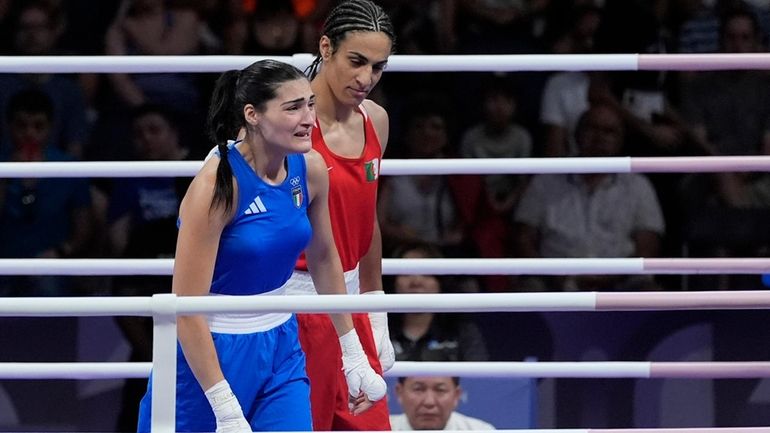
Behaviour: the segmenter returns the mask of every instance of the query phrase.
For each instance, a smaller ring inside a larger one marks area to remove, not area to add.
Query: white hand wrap
[[[371,325],[375,344],[382,369],[385,372],[392,368],[395,362],[395,352],[389,334],[387,313],[383,312],[370,312],[368,315]],[[384,294],[383,290],[376,291],[362,292],[362,294]]]
[[[213,410],[216,420],[216,433],[248,433],[252,432],[251,428],[248,422],[245,418],[241,407],[237,399],[226,380],[222,380],[206,391],[205,394]]]
[[[362,390],[370,401],[377,401],[381,399],[385,396],[387,389],[384,379],[372,369],[364,352],[355,329],[353,329],[339,338],[342,355],[343,370],[346,378],[350,396],[357,397]]]

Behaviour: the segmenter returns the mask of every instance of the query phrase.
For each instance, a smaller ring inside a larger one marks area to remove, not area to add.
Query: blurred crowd
[[[389,109],[392,133],[386,158],[477,158],[729,155],[770,154],[770,88],[765,71],[671,72],[556,72],[389,74],[371,97]],[[764,256],[770,237],[763,220],[770,204],[770,179],[765,173],[722,173],[718,174],[582,175],[401,176],[382,179],[379,211],[387,258],[413,245],[428,245],[444,257],[649,257]],[[764,52],[770,28],[770,2],[761,0],[381,0],[398,27],[396,54],[659,53]],[[202,133],[203,115],[215,74],[0,74],[0,157],[6,161],[123,160],[200,160],[211,147]],[[6,55],[286,55],[315,52],[320,22],[334,2],[330,0],[31,0],[0,0],[0,50]],[[73,179],[69,180],[11,179],[0,182],[0,257],[173,257],[175,213],[186,179]],[[569,277],[499,276],[456,278],[447,285],[447,291],[676,290],[693,287],[692,277],[582,276]],[[125,284],[111,280],[83,286],[55,278],[27,277],[0,280],[0,293],[47,295],[107,291]],[[759,280],[724,275],[695,281],[700,289],[757,289]]]
[[[392,120],[387,158],[485,158],[750,155],[770,155],[770,74],[756,70],[700,72],[629,72],[387,73],[371,97],[388,109]],[[706,174],[649,174],[398,176],[382,178],[378,210],[386,257],[766,257],[770,243],[770,176],[766,173],[710,173]],[[770,0],[379,0],[397,26],[396,54],[765,53],[770,29]],[[201,160],[211,147],[202,131],[205,109],[216,74],[0,74],[0,161]],[[316,52],[321,21],[335,1],[327,0],[0,0],[0,52],[4,55],[287,55]],[[177,210],[190,178],[86,179],[29,179],[0,179],[0,258],[89,257],[164,258],[174,256]],[[750,276],[471,276],[389,276],[387,287],[392,293],[677,290],[747,290],[761,288],[760,279]],[[399,359],[485,360],[518,358],[526,353],[499,353],[491,321],[479,324],[453,316],[413,313],[393,316],[391,331]],[[168,291],[171,283],[166,277],[75,278],[28,276],[0,278],[0,296],[143,295]],[[121,325],[135,348],[134,360],[148,359],[150,329],[145,322],[122,318]],[[547,360],[551,347],[531,349]],[[542,322],[530,321],[524,324],[535,333]]]

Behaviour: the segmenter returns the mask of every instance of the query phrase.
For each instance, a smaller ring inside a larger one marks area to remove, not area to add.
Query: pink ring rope
[[[384,375],[388,377],[413,376],[445,376],[511,378],[574,378],[699,379],[745,379],[770,378],[770,362],[641,362],[637,361],[521,362],[422,362],[399,361]],[[153,365],[149,362],[0,362],[0,380],[49,379],[87,380],[106,379],[147,378]]]
[[[770,308],[770,292],[690,292],[686,293],[596,293],[596,310],[651,309],[758,308]],[[736,69],[770,69],[770,58],[767,54],[675,55],[642,54],[614,57],[598,57],[597,60],[607,60],[606,64],[598,62],[584,62],[597,70],[713,70]],[[675,377],[698,378],[743,377],[770,377],[770,364],[758,362],[724,363],[663,363],[649,363],[649,377],[658,378]],[[667,161],[649,158],[634,158],[629,161],[628,172],[698,172],[742,170],[751,171],[768,171],[762,161],[753,157],[735,157],[730,161],[696,157]],[[762,273],[768,270],[765,262],[736,259],[713,259],[708,267],[702,267],[703,261],[687,260],[675,262],[664,259],[644,259],[643,271],[651,273],[681,273],[683,267],[691,267],[694,273],[732,272],[743,273]],[[770,427],[749,427],[743,428],[582,429],[558,430],[502,430],[519,433],[526,431],[540,432],[633,433],[720,433],[724,432],[747,433],[770,432]],[[579,59],[566,56],[508,56],[503,58],[513,62],[537,63],[532,60],[540,59],[542,64],[530,66],[531,70],[551,70],[551,60],[568,61]],[[505,63],[500,69],[497,58],[471,57],[473,65],[490,66],[500,70],[528,70]],[[451,63],[456,59],[446,56],[437,58],[446,70],[459,70]],[[563,64],[559,69],[585,70],[583,66]],[[435,67],[429,64],[408,65],[416,70]],[[27,68],[33,59],[25,58],[21,67]],[[130,65],[139,68],[139,72],[149,72],[145,66]],[[406,64],[417,59],[404,57],[402,63]],[[79,65],[72,65],[73,69],[67,72],[77,72]],[[165,64],[167,58],[154,59]],[[110,64],[124,59],[109,59]],[[393,65],[398,66],[397,58]]]

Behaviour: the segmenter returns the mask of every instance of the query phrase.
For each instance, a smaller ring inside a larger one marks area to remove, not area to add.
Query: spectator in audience
[[[524,175],[493,174],[481,177],[475,176],[462,176],[461,180],[449,179],[452,189],[458,192],[462,204],[458,210],[464,226],[468,228],[468,235],[480,257],[489,258],[508,257],[511,236],[510,229],[510,220],[512,212],[520,197],[527,179]],[[507,78],[501,75],[488,78],[484,86],[482,102],[483,114],[482,121],[466,130],[462,137],[460,147],[460,156],[464,158],[525,158],[531,156],[532,146],[532,136],[527,129],[515,121],[517,106],[517,99]],[[500,292],[510,290],[509,276],[491,275],[483,278],[485,291]]]
[[[683,111],[703,152],[708,155],[757,155],[761,147],[770,141],[770,81],[763,71],[712,71],[698,74],[683,92]],[[761,43],[759,25],[753,13],[739,9],[724,15],[720,29],[721,52],[730,53],[754,53],[764,51]]]
[[[147,103],[160,104],[168,107],[176,112],[187,127],[182,131],[186,134],[185,141],[192,154],[203,154],[209,145],[203,139],[203,107],[201,100],[200,75],[184,73],[144,73],[138,74],[116,73],[106,75],[106,89],[99,106],[100,117],[94,127],[88,158],[98,160],[121,160],[130,158],[130,145],[123,137],[130,137],[130,116],[133,109]],[[199,34],[202,26],[197,10],[188,3],[170,4],[163,0],[125,0],[105,35],[105,52],[109,55],[190,55],[199,53],[201,49],[201,38]]]
[[[517,100],[509,84],[503,76],[488,80],[483,92],[483,120],[464,132],[460,146],[460,156],[464,158],[526,158],[531,156],[532,148],[532,136],[526,128],[515,122]],[[489,202],[496,213],[502,215],[510,213],[520,196],[525,180],[523,176],[498,174],[484,176],[485,190]]]
[[[719,48],[719,19],[716,2],[701,0],[676,0],[674,3],[677,7],[681,22],[678,27],[676,52],[681,53],[716,53]]]
[[[467,318],[457,314],[421,312],[415,313],[391,314],[389,328],[397,361],[434,361],[438,360],[459,361],[488,361],[488,352],[482,334],[474,322]],[[395,277],[393,292],[400,294],[414,293],[425,294],[437,294],[442,292],[442,282],[438,277],[429,275],[400,275]],[[432,246],[423,244],[405,247],[399,258],[440,258],[441,254]]]
[[[542,94],[540,116],[540,122],[543,127],[544,134],[543,149],[539,149],[538,153],[548,157],[566,157],[575,156],[576,152],[574,141],[574,129],[580,116],[588,107],[589,103],[588,98],[591,76],[588,72],[576,71],[554,73],[548,79]]]
[[[250,28],[250,41],[246,48],[246,53],[264,56],[288,56],[302,52],[302,24],[299,19],[294,13],[292,3],[284,0],[259,0]]]
[[[702,153],[709,155],[760,155],[770,150],[770,80],[764,71],[715,71],[700,73],[694,77],[683,96],[683,111],[692,129],[692,134]],[[750,212],[741,212],[749,207],[760,208],[762,176],[752,174],[728,173],[705,174],[695,173],[686,176],[681,184],[680,199],[686,225],[684,231],[687,236],[691,255],[718,256],[738,254],[736,247],[743,249],[740,254],[755,255],[767,244],[759,235],[745,237],[741,241],[729,228],[754,226],[756,234],[765,224],[764,217],[750,219]],[[721,50],[727,53],[752,53],[762,51],[759,25],[754,14],[749,10],[737,9],[723,16],[721,31]],[[731,285],[725,275],[719,284],[724,290]],[[734,218],[742,222],[725,224]]]
[[[386,0],[381,3],[393,20],[396,28],[399,52],[405,54],[437,54],[454,52],[457,41],[455,30],[457,7],[457,0],[433,0],[418,2],[410,0]]]
[[[730,208],[743,209],[770,209],[770,173],[766,171],[757,173],[747,172],[730,172],[718,173],[719,181],[719,188],[718,193],[720,201]],[[761,154],[765,156],[770,156],[770,145],[764,145]]]
[[[53,111],[47,145],[56,147],[77,158],[81,156],[88,133],[88,127],[84,95],[79,83],[70,76],[58,74],[0,74],[0,106],[5,112],[8,108],[8,102],[12,95],[29,88],[38,89],[47,94],[53,107]],[[24,56],[44,56],[61,54],[58,44],[66,25],[61,11],[39,0],[22,3],[13,15],[13,27],[12,48],[14,54]],[[8,152],[9,130],[5,128],[0,152]]]
[[[200,17],[204,19],[201,30],[201,49],[204,54],[241,55],[245,53],[249,30],[249,22],[254,12],[254,4],[240,0],[210,0],[202,3],[200,10]]]
[[[525,191],[514,216],[516,244],[520,257],[618,257],[652,257],[657,256],[665,225],[655,192],[645,176],[637,174],[604,174],[545,174],[535,175]],[[623,123],[619,114],[609,106],[600,105],[592,107],[581,116],[576,131],[579,156],[590,157],[613,157],[620,154],[623,144]],[[549,290],[651,290],[657,287],[653,279],[646,275],[625,277],[613,276],[582,275],[556,278],[543,288]]]
[[[294,15],[301,23],[302,48],[300,52],[315,52],[318,48],[318,40],[321,36],[320,32],[327,18],[333,9],[339,2],[331,0],[292,0],[291,3],[293,7]]]
[[[593,51],[595,34],[601,22],[602,9],[596,3],[589,0],[588,2],[582,2],[576,1],[570,2],[570,6],[559,8],[561,13],[551,20],[549,32],[551,36],[546,39],[552,52],[556,54],[566,54],[589,53]]]
[[[27,178],[23,179],[5,179],[0,182],[0,258],[69,258],[78,256],[86,250],[90,242],[91,200],[88,182],[84,179],[72,178]],[[26,90],[11,96],[5,118],[11,137],[11,148],[8,160],[15,162],[68,161],[73,159],[54,145],[48,145],[53,122],[54,110],[50,98],[43,92],[36,90]],[[68,294],[67,281],[61,277],[33,276],[34,277],[8,278],[4,282],[23,292],[8,292],[9,287],[2,288],[8,295],[35,296],[62,296]]]
[[[462,392],[458,377],[400,377],[395,389],[398,400],[403,409],[403,414],[390,416],[393,431],[427,430],[495,430],[494,426],[482,420],[464,415],[456,411]]]
[[[173,258],[176,244],[178,210],[190,179],[162,177],[158,178],[128,178],[116,180],[109,201],[108,215],[110,251],[114,257],[127,258]],[[178,128],[173,114],[165,107],[154,105],[144,105],[137,109],[132,118],[133,142],[137,159],[151,161],[171,161],[185,159],[187,151],[180,142]],[[131,347],[130,362],[148,362],[152,360],[152,319],[147,317],[119,316],[116,320]],[[148,296],[167,291],[172,277],[159,276],[126,276],[113,279],[113,293],[118,296]],[[117,431],[130,431],[135,429],[138,421],[136,408],[146,389],[146,380],[127,380],[123,389],[121,410],[118,420]]]
[[[688,93],[688,113],[692,114],[696,134],[703,143],[706,149],[717,149],[706,153],[729,154],[753,154],[770,155],[770,110],[767,105],[770,100],[770,81],[764,73],[755,71],[732,71],[728,72],[701,74],[699,87]],[[716,174],[717,192],[720,201],[729,207],[745,209],[770,208],[770,176],[766,173],[739,173],[725,172]],[[721,45],[722,51],[733,53],[750,53],[764,50],[759,32],[759,26],[753,12],[739,9],[725,15],[723,19]],[[694,92],[717,88],[716,100]],[[737,87],[728,87],[728,83],[739,82],[748,81]],[[720,108],[719,104],[729,104],[729,109]],[[731,113],[735,116],[728,120],[723,118]],[[734,109],[741,109],[741,113],[735,113]],[[730,147],[743,142],[739,147]],[[742,106],[748,101],[749,107]],[[746,123],[733,123],[739,120]]]
[[[592,73],[588,93],[589,103],[607,105],[613,108],[621,117],[625,126],[624,156],[680,156],[692,152],[687,126],[679,110],[678,99],[681,75],[667,71],[598,71]],[[605,54],[624,53],[667,54],[673,52],[676,46],[672,0],[607,0],[604,6],[602,19],[595,38],[595,52]],[[649,174],[647,178],[652,184],[661,206],[668,231],[661,241],[660,251],[667,256],[680,254],[679,232],[681,215],[676,210],[679,204],[677,186],[681,177],[678,173]]]
[[[205,5],[202,17],[207,17],[203,27],[205,52],[233,55],[253,54],[262,56],[283,55],[316,51],[319,33],[325,18],[335,2],[328,0],[264,0],[252,1],[230,0],[214,0]]]
[[[528,53],[533,51],[536,45],[537,29],[532,24],[536,21],[534,17],[541,14],[548,5],[549,1],[533,0],[459,0],[458,46],[461,52],[471,54],[499,54]]]
[[[190,7],[167,7],[165,0],[126,0],[107,32],[105,43],[107,54],[112,55],[183,55],[194,54],[198,51],[200,43],[198,33],[200,23],[196,11]],[[120,100],[130,107],[136,107],[146,102],[163,103],[171,107],[186,109],[192,104],[197,104],[199,99],[198,92],[189,76],[180,74],[109,74],[110,83]]]
[[[420,242],[438,245],[447,257],[458,254],[465,256],[469,253],[463,250],[467,239],[465,231],[458,216],[457,202],[445,176],[419,175],[407,175],[383,179],[380,188],[378,206],[378,215],[381,227],[385,249],[390,251],[399,244],[413,242]],[[439,158],[447,156],[450,152],[448,127],[446,115],[435,104],[419,104],[409,116],[404,135],[404,150],[408,158]]]
[[[612,106],[622,118],[626,128],[625,154],[636,156],[662,156],[683,154],[686,143],[686,126],[671,100],[671,95],[677,95],[675,75],[664,71],[601,71],[592,73],[588,96],[591,104],[600,104]],[[626,53],[664,54],[672,52],[674,44],[669,15],[671,6],[668,0],[607,0],[600,25],[596,33],[595,51],[603,54]]]
[[[583,71],[566,71],[554,73],[548,77],[541,96],[539,121],[543,129],[543,148],[532,152],[538,155],[553,157],[566,157],[575,155],[574,130],[580,116],[589,106],[588,93],[591,80],[591,73]],[[593,7],[585,7],[575,9],[570,29],[557,37],[551,48],[555,54],[585,54],[594,52],[594,38],[601,19],[601,10]]]
[[[694,78],[692,85],[683,90],[683,112],[703,153],[710,155],[757,155],[762,145],[770,142],[770,81],[763,71],[734,70],[730,71],[715,71],[700,73]],[[723,17],[721,28],[721,50],[726,53],[754,53],[764,51],[761,43],[759,25],[753,13],[745,10],[734,10]]]

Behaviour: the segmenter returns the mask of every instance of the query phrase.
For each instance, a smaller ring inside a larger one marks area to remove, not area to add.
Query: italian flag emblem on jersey
[[[300,208],[302,204],[303,198],[302,190],[301,187],[296,187],[292,189],[292,200],[296,208]]]
[[[366,180],[369,182],[373,182],[377,180],[378,176],[379,163],[379,159],[376,158],[372,160],[367,162],[366,161],[364,166],[365,170]]]

